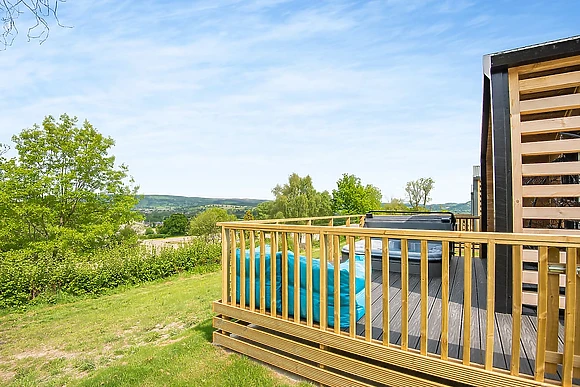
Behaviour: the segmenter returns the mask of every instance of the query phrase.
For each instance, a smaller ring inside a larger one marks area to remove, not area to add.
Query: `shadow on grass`
[[[208,318],[200,323],[193,327],[193,330],[200,333],[206,341],[211,342],[213,337],[213,333],[215,330],[212,325],[212,322],[213,318]]]

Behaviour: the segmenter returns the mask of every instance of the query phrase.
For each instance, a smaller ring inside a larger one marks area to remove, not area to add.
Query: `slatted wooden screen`
[[[580,181],[580,55],[553,61],[543,62],[509,69],[509,84],[511,121],[513,212],[513,232],[580,235]],[[538,273],[534,266],[524,263],[523,284],[538,285]],[[523,304],[537,305],[537,291],[524,285]],[[533,251],[524,251],[524,261],[538,263],[538,250]],[[563,275],[559,280],[561,288],[565,286]],[[562,295],[559,306],[564,307],[565,301]]]

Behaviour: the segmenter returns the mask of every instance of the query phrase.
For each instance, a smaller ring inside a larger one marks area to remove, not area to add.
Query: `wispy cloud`
[[[89,119],[98,129],[115,139],[117,160],[128,164],[143,192],[209,196],[235,196],[269,198],[271,187],[285,180],[290,173],[311,174],[317,188],[331,190],[342,173],[350,172],[381,188],[386,199],[403,196],[405,181],[431,175],[436,181],[434,201],[464,201],[469,199],[471,165],[478,163],[481,98],[481,56],[485,53],[574,34],[578,8],[556,4],[530,3],[526,15],[509,3],[413,0],[312,2],[283,0],[166,2],[109,0],[97,2],[68,2],[62,7],[61,20],[74,29],[52,29],[50,39],[41,46],[21,40],[0,55],[3,91],[0,95],[0,142],[8,142],[11,135],[49,115],[65,112]],[[532,27],[542,17],[544,33]]]

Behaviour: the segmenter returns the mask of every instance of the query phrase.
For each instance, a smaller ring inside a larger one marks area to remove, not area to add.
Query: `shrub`
[[[78,255],[70,253],[60,253],[56,257],[51,250],[40,254],[27,251],[17,251],[0,254],[0,308],[23,306],[34,300],[40,295],[49,300],[59,293],[64,293],[72,295],[97,294],[122,285],[130,285],[162,278],[184,271],[202,272],[215,269],[220,265],[221,247],[219,243],[208,243],[202,240],[195,240],[190,243],[175,249],[150,250],[142,247],[121,246],[96,251],[89,255]]]

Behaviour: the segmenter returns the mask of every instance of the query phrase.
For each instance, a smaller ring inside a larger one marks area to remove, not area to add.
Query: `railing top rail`
[[[238,221],[235,222],[242,222],[256,224],[283,224],[293,222],[304,222],[318,220],[329,220],[355,218],[359,218],[365,215],[337,215],[333,216],[312,217],[304,218],[290,218],[272,219],[258,220]]]
[[[487,243],[492,241],[499,244],[528,245],[544,245],[566,247],[580,247],[580,236],[537,234],[509,233],[458,231],[417,230],[372,228],[355,228],[339,226],[318,226],[283,224],[268,224],[244,221],[235,222],[221,222],[217,224],[227,229],[248,230],[271,232],[293,232],[315,234],[328,234],[346,236],[359,236],[382,237],[414,239],[440,240],[479,243]]]

